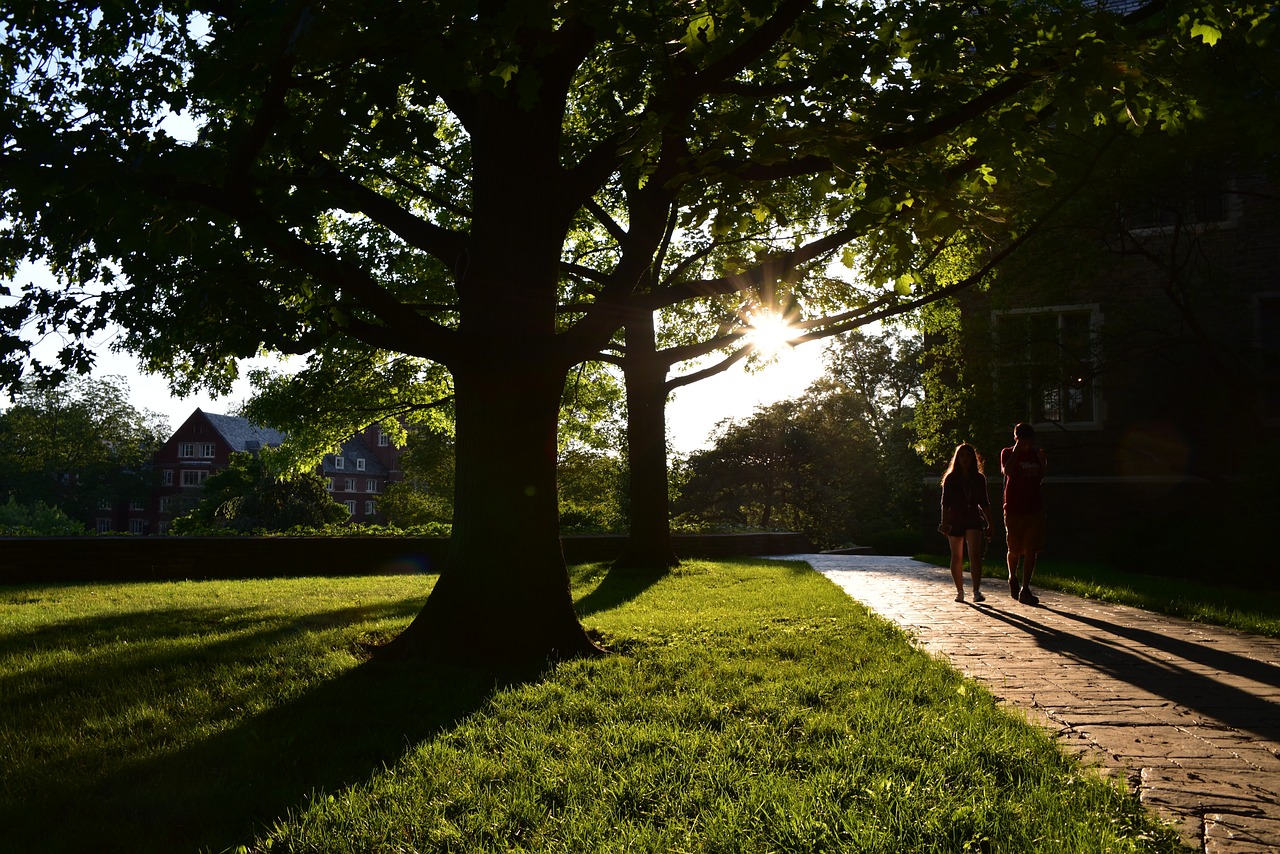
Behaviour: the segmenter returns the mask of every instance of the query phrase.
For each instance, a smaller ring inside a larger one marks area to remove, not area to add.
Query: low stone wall
[[[444,538],[336,537],[237,537],[215,538],[157,537],[85,537],[65,538],[0,538],[0,584],[94,581],[127,581],[323,575],[365,575],[440,571],[449,543]],[[745,534],[675,535],[672,542],[677,555],[684,558],[807,553],[814,550],[802,535],[791,533],[757,533]],[[562,539],[566,560],[573,563],[613,560],[621,553],[626,536],[569,535]]]

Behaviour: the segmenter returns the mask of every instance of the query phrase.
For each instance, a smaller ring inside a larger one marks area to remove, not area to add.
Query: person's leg
[[[983,531],[979,529],[968,529],[965,537],[968,550],[974,601],[982,601],[985,597],[980,593],[982,574],[982,547]]]
[[[1018,597],[1020,602],[1027,604],[1038,604],[1039,600],[1031,590],[1031,580],[1035,570],[1039,552],[1043,544],[1044,528],[1044,514],[1036,514],[1030,521],[1025,542],[1026,550],[1023,566],[1023,575],[1021,589]]]
[[[1021,587],[1018,578],[1019,564],[1026,553],[1024,544],[1026,521],[1024,516],[1005,514],[1005,521],[1007,548],[1007,562],[1009,577],[1010,594],[1014,599],[1018,598]]]
[[[961,536],[949,536],[948,539],[951,555],[950,569],[957,592],[956,601],[963,601],[963,553],[965,538]]]

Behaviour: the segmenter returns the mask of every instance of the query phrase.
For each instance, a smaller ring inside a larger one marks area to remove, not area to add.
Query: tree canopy
[[[858,282],[831,296],[844,310],[799,320],[815,332],[907,309],[968,284],[922,276],[929,258],[959,233],[982,235],[997,261],[1055,204],[1055,193],[1012,213],[999,191],[1020,182],[1055,187],[1054,140],[1088,127],[1175,126],[1195,117],[1199,105],[1179,92],[1179,62],[1214,45],[1255,45],[1268,34],[1268,8],[1222,2],[1125,4],[1115,12],[1092,2],[898,3],[731,0],[701,4],[470,0],[231,4],[185,0],[11,4],[3,16],[0,265],[10,274],[21,260],[44,259],[59,279],[56,288],[27,285],[3,310],[6,385],[31,368],[19,330],[57,325],[78,336],[117,322],[127,330],[120,343],[179,385],[225,386],[240,359],[265,349],[293,353],[350,348],[425,358],[451,371],[457,420],[457,489],[450,559],[426,609],[394,649],[492,657],[591,650],[570,603],[556,525],[555,423],[568,369],[620,343],[621,330],[664,308],[691,311],[706,340],[741,335],[752,310],[803,303],[805,277],[847,246],[873,247]],[[79,369],[91,358],[73,340],[61,360]]]
[[[148,498],[152,484],[149,464],[151,457],[168,436],[168,426],[163,417],[154,412],[137,410],[129,401],[129,390],[122,377],[89,378],[80,376],[56,388],[29,388],[18,394],[10,406],[0,413],[0,495],[26,505],[42,504],[55,507],[74,518],[87,520],[102,500],[114,504],[123,500]]]

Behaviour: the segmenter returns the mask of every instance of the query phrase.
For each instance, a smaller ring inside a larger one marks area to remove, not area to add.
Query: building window
[[[146,521],[142,519],[130,519],[129,524],[129,530],[131,534],[146,534]]]
[[[194,458],[196,455],[196,443],[180,443],[178,455],[181,458]]]
[[[130,502],[130,510],[135,511],[142,511],[146,510],[145,502],[141,499],[132,499]]]
[[[1099,427],[1101,420],[1099,395],[1096,386],[1100,316],[1094,305],[1010,311],[995,316],[998,380],[1002,392],[1020,399],[1025,416],[1035,423],[1050,423],[1080,427]]]
[[[378,482],[374,479],[367,479],[365,482],[365,491],[369,493],[378,493]]]
[[[378,437],[378,443],[379,447],[387,447],[390,443],[388,435],[380,430]]]
[[[349,493],[356,492],[356,480],[353,478],[346,478],[344,484],[344,491]]]
[[[355,500],[349,500],[344,503],[348,510],[350,516],[354,516],[356,512],[356,508],[357,504]]]
[[[375,501],[365,501],[365,514],[369,516],[374,515],[375,511]]]
[[[111,531],[111,520],[107,518],[98,518],[96,521],[96,529],[98,533],[107,533]]]
[[[355,462],[356,462],[356,471],[365,471],[366,466],[366,462],[364,458],[357,458]]]
[[[164,497],[160,497],[159,502],[159,512],[163,514],[171,513],[173,500],[171,496],[166,496]]]
[[[185,470],[181,472],[181,478],[180,483],[182,487],[196,487],[202,485],[210,473],[206,470]]]
[[[213,443],[205,443],[201,445],[201,458],[214,458],[216,453],[216,445]]]
[[[329,493],[334,491],[334,478],[328,477],[326,480],[326,489]]]
[[[1222,164],[1199,161],[1182,166],[1177,174],[1171,175],[1141,193],[1134,194],[1123,206],[1125,228],[1131,231],[1171,230],[1182,227],[1200,226],[1227,223],[1233,216],[1229,181]]]
[[[343,470],[345,467],[345,458],[339,455],[335,455],[334,462],[334,468],[337,470]]]
[[[112,501],[108,498],[100,498],[98,504],[98,510],[112,510]]]
[[[173,470],[166,469],[162,471],[162,484],[165,486],[172,486],[174,481],[174,474]]]

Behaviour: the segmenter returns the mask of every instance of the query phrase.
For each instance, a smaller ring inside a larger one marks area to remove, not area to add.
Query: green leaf
[[[1200,38],[1207,44],[1211,46],[1215,45],[1222,37],[1222,32],[1217,28],[1209,24],[1201,22],[1194,25],[1191,30],[1191,36]]]

